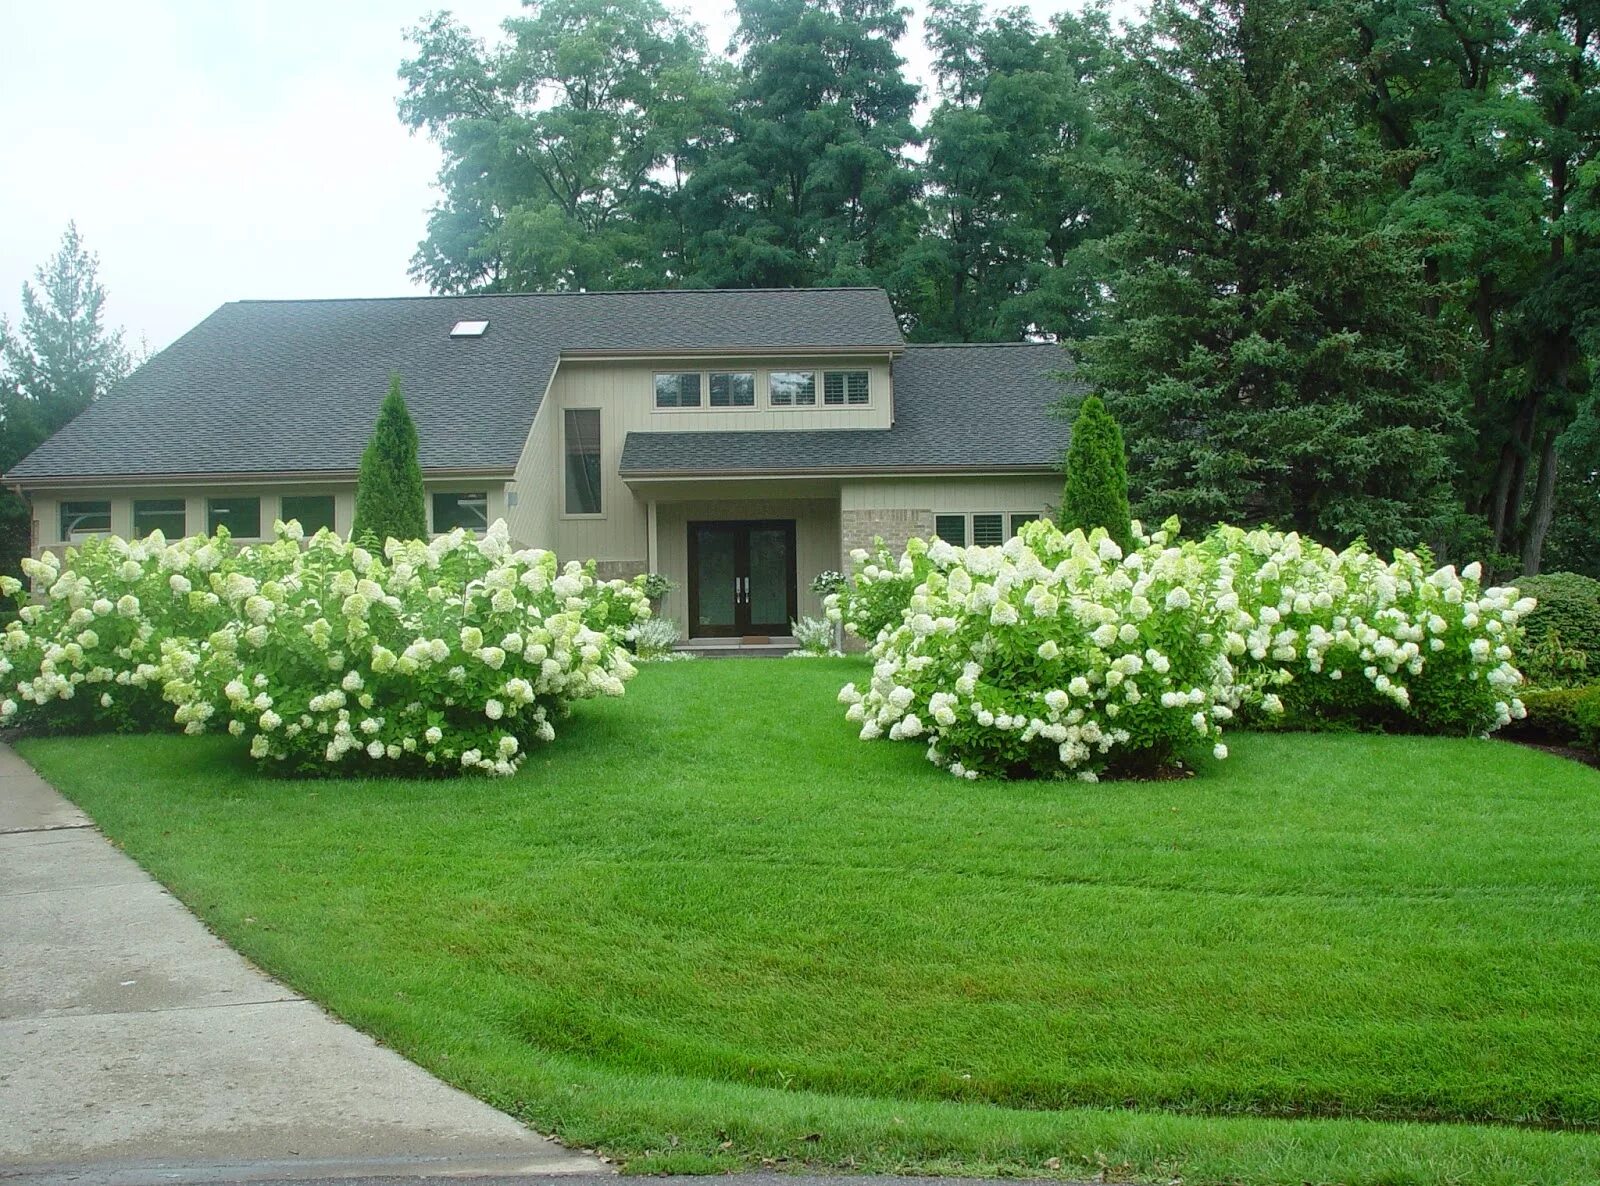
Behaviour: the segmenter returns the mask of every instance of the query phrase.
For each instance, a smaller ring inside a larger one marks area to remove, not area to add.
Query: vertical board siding
[[[1060,500],[1062,479],[1055,475],[1015,477],[929,478],[890,478],[844,482],[841,488],[841,506],[843,510],[924,510],[940,513],[1002,512],[1009,513],[1051,513]]]

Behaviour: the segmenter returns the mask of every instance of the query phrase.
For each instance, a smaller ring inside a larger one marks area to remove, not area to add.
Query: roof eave
[[[333,470],[197,471],[183,472],[105,473],[26,475],[19,476],[9,473],[0,476],[0,483],[15,489],[46,489],[92,485],[118,488],[170,484],[210,485],[225,483],[281,484],[323,481],[356,481],[359,470],[352,468]],[[463,478],[511,479],[515,472],[514,466],[423,467],[423,479],[448,480]]]
[[[673,349],[658,348],[600,349],[582,349],[562,348],[560,358],[564,361],[580,361],[641,360],[655,358],[684,359],[711,359],[757,357],[837,357],[841,356],[898,357],[905,353],[905,344],[880,343],[830,346],[739,346]]]
[[[695,480],[706,481],[759,478],[830,477],[975,476],[1026,476],[1061,472],[1057,463],[1042,462],[1026,464],[995,464],[928,466],[842,465],[807,467],[722,467],[694,470],[633,469],[619,468],[619,474],[625,481],[646,480]]]

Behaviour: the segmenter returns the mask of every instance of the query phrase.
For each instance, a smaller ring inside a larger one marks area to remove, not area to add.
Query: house
[[[913,535],[937,534],[957,542],[999,543],[1056,500],[1068,426],[1050,414],[1071,364],[1052,344],[908,346],[882,289],[561,293],[341,300],[243,301],[224,305],[15,466],[4,479],[32,500],[35,550],[57,549],[90,533],[182,535],[226,526],[241,541],[271,535],[273,520],[297,518],[306,529],[350,530],[358,463],[392,374],[398,374],[419,433],[431,531],[475,528],[504,517],[517,544],[554,548],[562,558],[595,559],[603,577],[660,571],[676,585],[662,607],[691,637],[784,634],[795,616],[821,613],[811,580],[878,536],[898,550]]]

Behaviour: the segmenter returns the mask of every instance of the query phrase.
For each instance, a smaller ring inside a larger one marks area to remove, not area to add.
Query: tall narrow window
[[[711,407],[753,407],[754,401],[755,375],[749,372],[711,372],[709,376],[709,402]]]
[[[142,539],[159,530],[167,540],[182,539],[187,533],[186,501],[181,498],[171,499],[136,499],[133,505],[133,519],[134,537]]]
[[[109,500],[76,500],[61,502],[60,507],[60,539],[69,542],[82,536],[109,533],[111,529],[111,505]]]
[[[221,527],[225,527],[233,538],[261,538],[260,501],[259,497],[208,498],[207,523],[208,532],[213,534]]]
[[[658,409],[699,407],[701,403],[701,374],[697,372],[669,372],[654,375],[655,404]]]
[[[814,372],[771,372],[769,376],[769,401],[772,406],[785,407],[812,406],[816,405],[816,377]]]
[[[599,409],[566,409],[564,418],[565,434],[565,513],[572,515],[598,515],[602,513],[601,486],[601,414]]]
[[[962,514],[945,514],[936,516],[935,533],[939,539],[957,546],[966,546],[966,516]]]
[[[334,529],[334,496],[330,495],[286,495],[282,497],[280,519],[285,522],[292,520],[298,521],[305,534],[309,536],[324,528]]]
[[[869,402],[869,372],[863,371],[829,371],[824,374],[824,404],[829,406],[864,405]]]
[[[454,492],[438,492],[433,495],[433,532],[440,534],[446,533],[459,527],[481,533],[488,528],[488,500],[486,492],[479,491],[466,493]]]

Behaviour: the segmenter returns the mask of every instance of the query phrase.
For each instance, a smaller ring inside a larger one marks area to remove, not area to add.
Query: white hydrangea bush
[[[1127,556],[1104,532],[1064,534],[1049,522],[1035,522],[1001,547],[957,547],[942,541],[913,540],[900,563],[890,567],[858,555],[857,602],[880,612],[886,596],[911,585],[899,624],[883,626],[872,647],[873,675],[864,688],[848,684],[839,695],[864,738],[925,739],[929,759],[962,777],[1130,774],[1152,772],[1197,742],[1225,757],[1221,728],[1232,717],[1238,697],[1213,598],[1195,594],[1214,581],[1215,561],[1196,544],[1174,542],[1168,529],[1144,536]]]
[[[171,723],[172,708],[163,697],[168,652],[173,638],[198,633],[202,638],[228,620],[220,598],[209,590],[209,574],[222,575],[237,562],[224,538],[197,537],[169,543],[158,533],[142,541],[98,537],[68,551],[66,563],[52,553],[21,562],[37,598],[23,605],[0,641],[0,717],[6,724],[74,731],[148,729]],[[0,591],[10,597],[22,588],[13,577],[0,577]]]
[[[1526,714],[1515,689],[1524,681],[1515,664],[1522,620],[1537,604],[1511,587],[1482,588],[1480,565],[1433,567],[1424,555],[1399,550],[1386,562],[1359,542],[1338,552],[1292,533],[1218,527],[1205,542],[1219,564],[1221,609],[1231,616],[1224,642],[1242,681],[1248,685],[1253,719],[1301,728],[1334,727],[1392,728],[1461,736],[1488,733]]]
[[[864,738],[924,739],[930,760],[964,777],[1138,774],[1157,768],[1199,744],[1226,758],[1222,729],[1238,715],[1299,728],[1389,728],[1458,735],[1484,734],[1523,714],[1515,658],[1522,620],[1535,604],[1510,588],[1481,588],[1479,566],[1433,568],[1424,557],[1401,551],[1387,563],[1359,544],[1338,553],[1289,533],[1219,528],[1203,541],[1180,542],[1175,519],[1150,535],[1134,524],[1135,546],[1126,554],[1102,532],[1064,534],[1048,522],[1030,524],[1002,547],[978,548],[914,539],[899,560],[858,551],[850,588],[829,600],[829,612],[853,633],[872,639],[873,676],[865,686],[847,685],[839,696]]]
[[[624,643],[651,614],[638,583],[596,581],[591,566],[559,565],[552,552],[512,550],[502,522],[479,538],[458,530],[427,543],[390,541],[381,557],[326,531],[303,543],[297,524],[279,525],[274,542],[234,549],[224,535],[176,543],[102,541],[69,552],[66,564],[43,562],[63,595],[47,594],[43,612],[13,626],[30,639],[17,653],[42,659],[26,667],[11,659],[17,690],[57,676],[42,660],[81,641],[70,634],[80,601],[94,608],[105,565],[97,553],[127,554],[118,572],[149,595],[128,613],[138,645],[121,647],[109,683],[127,669],[146,701],[158,686],[169,718],[193,734],[220,727],[248,740],[252,756],[301,772],[410,771],[513,773],[533,743],[554,738],[554,723],[577,698],[620,694],[636,672]]]

